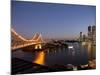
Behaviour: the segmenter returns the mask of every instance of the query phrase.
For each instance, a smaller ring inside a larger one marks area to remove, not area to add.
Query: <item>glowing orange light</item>
[[[32,61],[35,63],[44,65],[45,54],[42,50],[42,52],[37,53],[35,61]]]

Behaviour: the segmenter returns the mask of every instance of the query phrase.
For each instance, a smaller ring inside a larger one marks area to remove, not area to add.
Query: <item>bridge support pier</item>
[[[35,49],[42,49],[42,45],[41,44],[37,44],[36,46],[35,44]]]

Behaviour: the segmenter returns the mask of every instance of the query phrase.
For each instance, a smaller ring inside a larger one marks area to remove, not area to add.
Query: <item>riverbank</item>
[[[12,58],[12,61],[11,65],[12,63],[11,70],[12,70],[11,74],[22,74],[33,73],[37,73],[50,72],[66,71],[71,71],[82,70],[86,70],[95,69],[94,67],[95,59],[92,63],[91,61],[88,66],[84,65],[83,67],[83,65],[75,66],[70,64],[66,65],[61,65],[55,64],[50,66],[38,64],[29,62],[18,58]]]

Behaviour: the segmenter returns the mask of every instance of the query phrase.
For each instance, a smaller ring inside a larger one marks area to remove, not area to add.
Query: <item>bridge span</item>
[[[35,34],[32,39],[26,39],[20,35],[13,29],[11,29],[11,49],[14,50],[26,47],[31,45],[35,45],[35,49],[41,49],[42,47],[42,45],[40,44],[44,43],[43,38],[42,40],[42,35],[38,33]]]

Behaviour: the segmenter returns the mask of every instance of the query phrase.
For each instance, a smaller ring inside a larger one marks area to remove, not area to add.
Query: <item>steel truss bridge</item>
[[[42,35],[38,33],[35,34],[32,39],[26,39],[20,35],[12,28],[11,31],[11,49],[14,50],[22,48],[27,47],[31,45],[35,45],[35,49],[41,49],[42,48],[41,44],[44,43],[43,38],[42,40]]]

